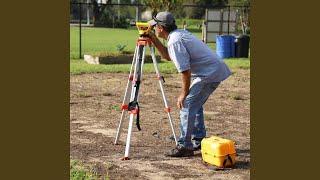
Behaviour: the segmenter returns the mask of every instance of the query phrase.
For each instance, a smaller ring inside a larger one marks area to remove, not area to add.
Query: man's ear
[[[158,27],[160,32],[162,32],[164,30],[162,26],[161,25]]]

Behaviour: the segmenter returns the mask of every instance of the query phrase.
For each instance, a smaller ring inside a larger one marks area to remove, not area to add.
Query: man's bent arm
[[[188,95],[190,86],[191,76],[191,71],[190,69],[185,71],[184,71],[180,74],[182,74],[182,90],[181,95],[185,96],[186,97]]]
[[[159,52],[162,57],[163,58],[169,61],[171,61],[170,57],[168,53],[167,47],[164,46],[157,37],[153,34],[150,36],[153,43],[158,50]]]

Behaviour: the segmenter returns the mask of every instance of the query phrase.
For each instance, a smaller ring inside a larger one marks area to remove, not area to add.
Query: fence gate
[[[205,43],[215,43],[217,34],[218,35],[225,34],[236,33],[236,24],[237,14],[236,10],[230,10],[230,7],[223,9],[206,9],[205,22],[204,35],[204,39]]]

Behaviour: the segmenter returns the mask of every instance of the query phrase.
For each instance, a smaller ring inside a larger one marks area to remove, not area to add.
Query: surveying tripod
[[[135,23],[138,28],[140,36],[137,41],[137,43],[130,70],[130,72],[122,104],[121,106],[122,112],[117,130],[116,136],[114,144],[118,143],[122,128],[125,111],[128,111],[130,115],[129,120],[128,132],[126,141],[125,154],[123,160],[129,160],[129,153],[132,128],[134,117],[136,117],[136,124],[139,131],[141,130],[139,122],[140,119],[139,114],[140,108],[139,110],[139,105],[138,101],[140,84],[142,79],[142,73],[145,57],[145,52],[146,46],[149,46],[154,67],[160,87],[162,96],[164,102],[165,110],[168,116],[170,125],[176,145],[177,145],[177,141],[172,120],[170,112],[170,107],[169,107],[164,93],[163,84],[164,78],[160,74],[157,63],[155,55],[155,49],[152,43],[150,38],[146,35],[150,28],[147,23]],[[129,93],[129,88],[131,90]]]

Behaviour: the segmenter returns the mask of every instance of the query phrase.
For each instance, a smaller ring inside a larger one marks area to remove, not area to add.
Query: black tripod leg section
[[[137,102],[137,107],[138,109],[137,114],[136,125],[139,131],[141,131],[140,122],[140,114],[139,116],[140,112],[139,104]]]
[[[140,123],[140,110],[138,102],[138,98],[140,85],[141,79],[141,68],[142,64],[143,52],[145,46],[141,45],[139,45],[138,54],[137,69],[136,67],[137,72],[135,82],[134,88],[135,88],[134,100],[129,103],[128,108],[129,111],[136,109],[137,111],[136,125],[139,131],[141,130]]]
[[[141,130],[140,123],[140,117],[139,113],[140,115],[140,110],[138,102],[135,100],[131,102],[130,102],[128,106],[128,111],[135,110],[137,111],[136,125],[139,131]]]

